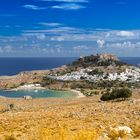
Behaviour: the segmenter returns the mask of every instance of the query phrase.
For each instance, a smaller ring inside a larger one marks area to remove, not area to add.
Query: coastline
[[[12,91],[25,90],[44,90],[42,89],[46,90],[44,89],[48,90],[46,88],[42,87],[36,87],[28,88],[19,87],[12,89],[6,91]]]
[[[16,91],[14,92],[21,90],[37,90],[35,91],[42,90],[53,90],[57,91],[57,89],[49,89],[38,85],[30,84],[31,85],[26,85],[18,87],[13,89],[7,90],[8,91]],[[62,91],[68,91],[73,92],[77,94],[75,98],[82,98],[86,97],[83,93],[78,90],[70,89],[62,89]],[[4,96],[4,98],[8,98],[6,97]]]
[[[82,98],[86,97],[83,93],[77,90],[75,90],[71,89],[70,91],[77,93],[77,98]]]

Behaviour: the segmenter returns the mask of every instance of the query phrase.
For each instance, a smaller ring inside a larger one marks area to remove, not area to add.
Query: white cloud
[[[34,5],[24,5],[23,7],[27,9],[36,10],[43,10],[48,8],[45,7],[41,7]]]
[[[111,53],[120,54],[120,55],[124,53],[125,57],[128,54],[133,56],[137,54],[137,56],[139,56],[138,52],[140,51],[140,30],[137,30],[125,31],[125,34],[123,31],[117,30],[105,30],[103,29],[101,30],[83,29],[66,26],[62,26],[63,24],[59,27],[51,26],[44,30],[38,30],[40,29],[32,30],[27,30],[23,32],[23,34],[16,36],[0,36],[0,50],[1,56],[3,55],[14,56],[14,54],[18,54],[18,56],[21,54],[28,56],[32,53],[31,57],[32,56],[65,56],[70,56],[87,55],[91,53]],[[126,36],[126,35],[129,31],[133,34],[130,34]],[[120,32],[122,34],[122,31],[124,35],[120,37]],[[132,53],[132,52],[136,52],[137,53]],[[131,49],[131,54],[130,52]]]
[[[62,34],[65,34],[76,33],[80,31],[78,28],[68,27],[64,26],[62,27],[58,27],[46,30],[25,30],[24,33],[41,33],[54,34],[60,34],[58,35]]]
[[[55,23],[54,21],[54,23],[42,22],[38,24],[45,26],[54,27],[64,25],[60,23]]]
[[[82,9],[87,7],[84,6],[79,4],[73,3],[71,4],[64,4],[56,5],[52,6],[53,9],[57,9],[70,10],[77,10]]]
[[[100,45],[100,40],[102,40],[102,39],[106,42],[114,42],[130,40],[136,40],[140,39],[140,30],[125,31],[115,30],[102,30],[104,29],[97,31],[99,30],[93,30],[76,28],[72,27],[62,26],[63,25],[56,27],[54,25],[54,29],[53,27],[45,30],[38,30],[40,29],[32,30],[26,30],[22,32],[25,34],[32,34],[43,33],[48,35],[52,35],[51,38],[51,40],[56,41],[89,41],[96,42],[98,41]]]
[[[117,32],[118,37],[119,36],[126,37],[130,37],[134,36],[134,33],[130,31],[119,31],[121,32]]]
[[[140,48],[140,42],[137,42],[133,43],[130,41],[126,41],[122,42],[110,43],[106,44],[106,47],[111,48],[120,48],[118,49],[124,48],[128,49],[133,48],[133,49]]]
[[[62,42],[60,41],[65,41],[65,38],[63,36],[59,36],[57,37],[51,37],[51,39],[49,40],[53,41],[57,41]]]
[[[105,52],[112,53],[122,57],[139,57],[140,55],[139,56],[140,48],[140,42],[138,41],[139,42],[135,41],[137,42],[131,41],[118,42],[120,41],[112,43],[109,42],[107,43],[106,44],[104,48]]]
[[[43,40],[47,39],[46,38],[45,34],[38,34],[37,37],[37,39]]]
[[[51,40],[56,41],[83,41],[81,42],[88,41],[96,41],[96,36],[93,35],[95,34],[91,34],[77,33],[79,34],[72,33],[69,33],[65,34],[63,36],[63,33],[60,37],[60,35],[51,37]]]
[[[105,42],[105,40],[99,40],[101,39],[97,40],[97,43],[100,48],[102,48],[104,46]]]
[[[87,3],[89,1],[87,0],[41,0],[39,1],[43,1],[56,2],[67,2],[80,3]]]
[[[0,53],[3,53],[3,50],[1,46],[0,49]]]
[[[4,47],[4,51],[7,53],[9,53],[13,52],[13,47],[9,45],[8,45]]]
[[[2,47],[1,45],[0,49],[0,53],[12,53],[13,51],[13,47],[9,45],[4,46]]]
[[[81,51],[89,49],[89,47],[85,45],[78,45],[80,46],[76,46],[72,49],[77,50],[81,50]]]

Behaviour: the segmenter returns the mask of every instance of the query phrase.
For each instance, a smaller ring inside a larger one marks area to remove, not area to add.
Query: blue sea
[[[69,64],[73,62],[73,61],[77,59],[78,58],[70,57],[65,58],[61,57],[63,58],[0,58],[0,75],[14,75],[18,73],[23,71],[38,70],[45,70],[55,68],[65,64]],[[140,57],[126,57],[122,58],[119,58],[123,61],[128,63],[129,64],[136,65],[140,64]]]
[[[14,75],[18,73],[23,71],[40,70],[46,70],[54,68],[56,68],[65,64],[69,64],[77,58],[69,57],[66,58],[0,58],[0,75]]]

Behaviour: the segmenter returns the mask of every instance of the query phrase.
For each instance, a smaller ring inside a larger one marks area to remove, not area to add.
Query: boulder
[[[131,134],[132,133],[132,129],[130,127],[126,126],[118,126],[114,129],[117,131],[122,131],[126,133],[127,134]]]
[[[24,96],[23,98],[26,100],[31,100],[33,98],[30,96]]]

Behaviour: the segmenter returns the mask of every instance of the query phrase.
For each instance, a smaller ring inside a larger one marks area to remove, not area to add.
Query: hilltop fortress
[[[99,59],[106,60],[110,60],[119,61],[118,57],[114,55],[110,54],[97,54],[97,57],[99,57]]]

